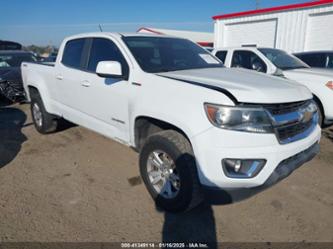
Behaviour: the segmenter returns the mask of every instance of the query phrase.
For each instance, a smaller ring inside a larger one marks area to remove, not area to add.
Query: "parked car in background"
[[[0,50],[20,50],[22,49],[22,45],[16,42],[8,41],[6,41],[0,40]]]
[[[64,118],[74,123],[81,125],[134,148],[140,153],[139,165],[142,178],[149,192],[158,206],[170,211],[184,211],[194,207],[202,202],[204,196],[214,203],[236,201],[271,186],[287,176],[297,168],[314,157],[318,153],[321,131],[318,125],[318,112],[310,91],[305,87],[282,78],[268,76],[245,70],[225,68],[221,62],[204,49],[189,40],[159,35],[106,33],[101,32],[73,36],[65,39],[60,48],[56,63],[47,65],[32,63],[22,63],[22,71],[24,86],[31,104],[32,117],[37,131],[43,134],[56,131],[59,119]]]
[[[294,55],[310,66],[312,67],[319,68],[333,69],[333,51],[311,51],[313,52],[309,52],[295,53]]]
[[[33,54],[29,52],[21,51],[23,50],[12,51],[8,50],[8,51],[2,50],[4,51],[0,51],[0,94],[12,101],[22,101],[25,99],[25,95],[22,81],[21,72],[21,64],[23,61],[30,62],[36,62],[37,60]]]
[[[242,46],[244,47],[230,48],[225,48],[215,49],[212,53],[216,56],[228,67],[233,67],[244,68],[264,73],[289,79],[304,85],[311,90],[320,111],[320,115],[319,121],[321,125],[333,123],[333,71],[313,68],[308,65],[296,57],[282,50],[270,48],[258,48],[255,46]]]
[[[55,62],[57,57],[58,52],[54,52],[50,53],[48,57],[44,58],[44,60],[42,61],[47,62]]]

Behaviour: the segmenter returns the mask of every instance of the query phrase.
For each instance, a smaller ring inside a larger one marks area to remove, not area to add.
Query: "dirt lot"
[[[333,241],[333,128],[326,129],[323,133],[320,155],[314,160],[298,170],[288,178],[274,187],[247,200],[231,205],[208,207],[202,207],[185,214],[171,215],[156,210],[144,186],[138,179],[137,153],[128,148],[81,127],[72,127],[55,134],[44,136],[38,134],[32,125],[28,105],[5,106],[3,103],[0,112],[0,241],[167,241],[171,240],[184,241],[188,240],[215,241],[241,241],[245,242],[256,241]]]

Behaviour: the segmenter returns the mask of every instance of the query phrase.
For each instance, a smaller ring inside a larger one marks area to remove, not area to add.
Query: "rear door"
[[[55,84],[57,91],[57,101],[66,116],[76,116],[81,110],[82,102],[81,104],[82,99],[78,98],[80,96],[82,76],[82,72],[84,68],[84,63],[85,59],[84,52],[87,48],[88,44],[88,40],[84,38],[69,40],[65,45],[62,58],[57,64],[55,70]]]

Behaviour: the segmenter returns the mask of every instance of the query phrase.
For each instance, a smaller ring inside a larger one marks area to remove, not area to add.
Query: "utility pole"
[[[260,7],[260,0],[256,0],[256,9],[259,9]]]

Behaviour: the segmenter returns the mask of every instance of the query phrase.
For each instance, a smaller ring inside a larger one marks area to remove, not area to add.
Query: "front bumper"
[[[206,199],[206,200],[212,204],[221,204],[230,203],[248,198],[274,185],[288,176],[295,170],[301,166],[315,157],[319,152],[319,144],[317,142],[307,149],[293,156],[282,161],[276,168],[270,176],[263,185],[257,187],[249,188],[226,188],[222,189],[213,187],[202,186]]]
[[[8,99],[15,102],[16,101],[18,101],[19,102],[24,100],[25,98],[25,94],[22,83],[21,82],[17,82],[1,81],[0,84],[0,93]]]
[[[273,173],[278,166],[285,160],[305,151],[313,145],[320,141],[321,133],[320,127],[316,125],[312,132],[306,137],[300,140],[286,144],[281,145],[274,134],[260,134],[240,132],[230,131],[217,128],[211,128],[192,138],[191,140],[196,160],[198,170],[198,174],[201,185],[211,188],[226,189],[242,189],[259,187],[265,183]],[[249,178],[230,178],[225,175],[222,168],[222,160],[226,158],[253,159],[265,159],[266,163],[262,170],[255,177]]]

